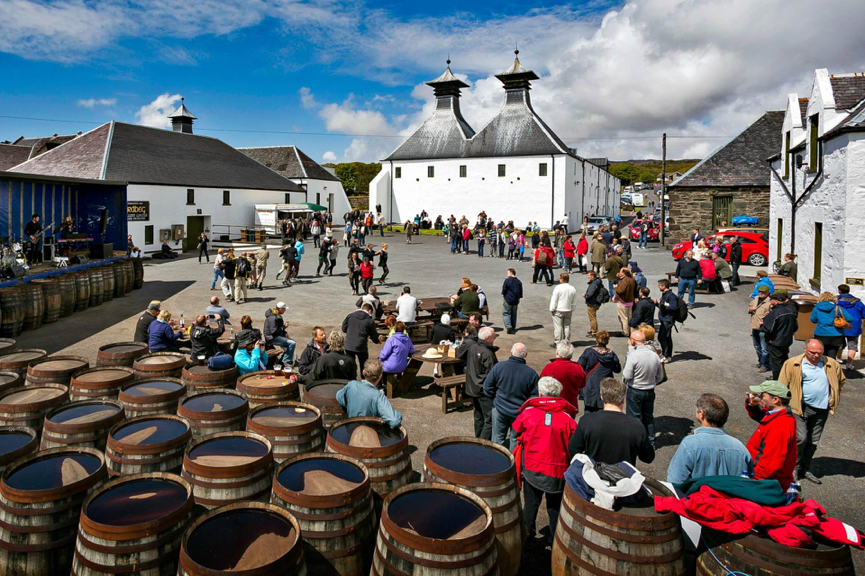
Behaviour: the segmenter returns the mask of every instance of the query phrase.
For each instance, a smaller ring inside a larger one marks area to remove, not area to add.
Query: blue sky
[[[807,95],[814,68],[829,68],[830,74],[865,71],[865,36],[856,28],[865,16],[865,3],[858,0],[834,0],[832,12],[804,0],[646,0],[628,3],[603,1],[551,4],[532,0],[497,2],[443,0],[435,3],[365,2],[358,0],[169,0],[129,2],[118,0],[1,0],[0,5],[0,66],[4,80],[0,93],[0,115],[71,120],[75,122],[53,122],[0,118],[0,140],[87,130],[108,119],[162,126],[181,93],[198,120],[195,132],[218,137],[235,146],[296,144],[316,160],[377,160],[389,152],[424,119],[431,102],[431,91],[421,83],[440,75],[449,52],[453,71],[471,83],[462,100],[466,117],[477,131],[495,114],[502,101],[501,85],[492,75],[512,64],[514,42],[519,42],[521,62],[541,75],[532,92],[536,109],[562,138],[586,156],[657,157],[661,131],[688,137],[671,140],[671,156],[701,157],[767,110],[783,108],[788,91]],[[321,133],[325,135],[270,133],[266,131]]]

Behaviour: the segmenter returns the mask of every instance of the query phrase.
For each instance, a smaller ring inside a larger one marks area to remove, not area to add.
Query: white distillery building
[[[370,209],[380,209],[388,221],[397,223],[412,219],[424,209],[433,217],[465,216],[472,222],[482,210],[496,220],[513,220],[518,227],[534,220],[547,229],[567,215],[573,229],[585,213],[612,216],[618,212],[622,183],[605,169],[576,155],[543,121],[533,109],[530,98],[531,82],[539,77],[521,65],[516,57],[513,66],[496,77],[504,84],[505,98],[502,110],[477,134],[462,116],[460,109],[460,90],[469,86],[452,74],[449,64],[442,76],[426,83],[434,89],[435,107],[431,116],[389,156],[382,161],[382,170],[370,184]]]
[[[307,193],[302,187],[217,139],[192,134],[192,122],[196,119],[183,104],[171,115],[173,131],[111,121],[8,170],[12,172],[114,181],[127,183],[127,214],[108,214],[113,218],[123,217],[128,219],[128,233],[132,235],[134,244],[146,254],[158,252],[165,238],[173,249],[195,250],[202,230],[214,241],[227,234],[234,240],[242,227],[252,227],[255,220],[255,204],[307,202]]]
[[[351,209],[349,201],[339,178],[313,160],[296,146],[252,147],[237,149],[251,158],[273,170],[302,187],[307,193],[308,202],[325,206],[333,215],[333,224],[344,224],[344,214]]]
[[[790,252],[798,255],[798,282],[802,288],[816,294],[824,291],[835,292],[838,284],[847,283],[856,296],[865,298],[865,253],[860,249],[865,243],[865,73],[830,75],[826,69],[816,69],[810,96],[806,99],[790,93],[782,131],[782,150],[770,159],[772,170],[770,197],[770,259],[783,260],[783,255]]]

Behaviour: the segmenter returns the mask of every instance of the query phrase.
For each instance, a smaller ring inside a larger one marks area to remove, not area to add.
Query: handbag
[[[731,292],[731,288],[730,284],[728,280],[722,280],[721,282],[724,293],[728,293]]]
[[[202,244],[200,241],[197,245],[196,249],[199,250],[202,248]]]
[[[835,317],[833,323],[836,328],[843,330],[847,330],[851,328],[850,323],[844,318],[843,311],[840,310],[840,306],[836,305],[835,312]]]
[[[546,265],[548,257],[546,252],[542,251],[541,251],[537,258],[537,264],[542,265]]]
[[[231,368],[233,365],[233,360],[232,356],[223,352],[218,352],[217,354],[208,359],[208,366],[209,370],[225,370]]]

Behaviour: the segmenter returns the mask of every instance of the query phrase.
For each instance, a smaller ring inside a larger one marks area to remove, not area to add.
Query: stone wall
[[[369,210],[369,195],[364,195],[362,196],[347,196],[352,210]]]
[[[712,220],[713,198],[717,196],[731,196],[733,201],[733,216],[757,216],[759,227],[767,227],[768,223],[770,198],[769,186],[753,187],[697,187],[675,186],[667,189],[670,199],[670,211],[669,238],[671,242],[681,241],[689,236],[693,227],[698,227],[704,234],[712,229]]]

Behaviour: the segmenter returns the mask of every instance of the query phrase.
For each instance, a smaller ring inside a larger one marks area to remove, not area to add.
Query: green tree
[[[347,195],[352,195],[358,190],[358,174],[353,164],[337,164],[335,168],[335,174],[341,181],[343,188]]]
[[[640,170],[639,168],[631,164],[625,163],[613,164],[610,167],[611,174],[620,179],[625,187],[626,186],[630,185],[639,180]]]

